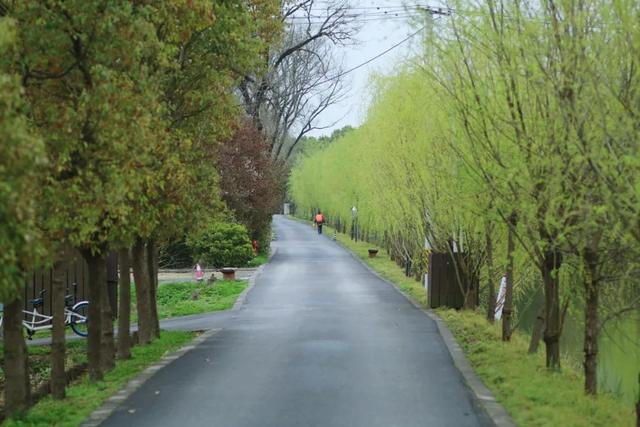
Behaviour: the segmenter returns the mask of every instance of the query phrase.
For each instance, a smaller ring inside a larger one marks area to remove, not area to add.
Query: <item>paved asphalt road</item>
[[[408,426],[480,426],[491,425],[483,411],[479,409],[454,366],[434,323],[391,287],[373,275],[340,246],[303,224],[276,215],[274,222],[277,253],[258,278],[243,307],[232,314],[217,316],[207,324],[222,330],[156,374],[119,407],[102,426],[227,426],[231,427],[260,426],[286,427],[291,426]]]

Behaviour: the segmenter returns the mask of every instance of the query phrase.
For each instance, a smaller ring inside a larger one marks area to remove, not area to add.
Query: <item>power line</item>
[[[364,62],[358,65],[340,73],[323,81],[316,83],[316,87],[317,86],[330,82],[344,76],[368,64],[385,55],[391,51],[395,49],[409,40],[421,32],[426,28],[424,26],[417,31],[411,34],[405,38],[384,51],[371,58]]]
[[[349,20],[348,23],[351,24],[359,24],[369,22],[383,22],[402,21],[407,20],[413,18],[421,18],[421,15],[404,15],[400,16],[376,17],[365,19]],[[297,25],[302,24],[321,25],[325,23],[325,21],[319,20],[296,20],[294,21],[288,21],[289,24]]]
[[[362,23],[374,21],[395,20],[402,20],[412,18],[417,18],[423,16],[415,11],[420,11],[428,13],[432,15],[445,16],[449,16],[454,11],[449,8],[426,6],[416,6],[414,12],[407,10],[389,12],[378,12],[370,13],[345,15],[343,18],[347,19],[349,23]],[[324,24],[327,17],[320,15],[310,15],[308,16],[291,16],[286,19],[293,24],[297,23]]]

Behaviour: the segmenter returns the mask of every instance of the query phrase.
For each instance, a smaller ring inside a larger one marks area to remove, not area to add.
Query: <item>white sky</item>
[[[402,0],[351,0],[350,5],[354,11],[362,15],[357,19],[360,23],[361,27],[356,37],[358,44],[354,46],[340,47],[336,48],[335,53],[337,58],[343,57],[344,70],[348,70],[372,58],[401,41],[417,30],[409,24],[408,14],[402,11]],[[377,73],[388,74],[406,58],[410,55],[412,47],[420,39],[419,34],[383,56],[345,76],[346,86],[350,89],[345,100],[326,109],[319,118],[318,125],[325,126],[337,121],[335,125],[327,129],[312,131],[309,135],[313,136],[328,135],[335,129],[341,128],[347,125],[358,126],[364,121],[371,94],[369,88],[370,76]],[[391,16],[387,18],[382,17],[385,10]],[[413,15],[420,16],[416,11]]]

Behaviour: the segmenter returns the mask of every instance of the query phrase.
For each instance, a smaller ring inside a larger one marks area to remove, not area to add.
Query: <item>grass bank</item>
[[[502,343],[499,324],[492,325],[486,321],[482,313],[450,310],[437,310],[437,314],[445,321],[464,351],[475,371],[520,426],[561,426],[565,427],[602,426],[631,427],[635,425],[634,408],[607,394],[601,394],[596,398],[586,397],[583,392],[583,377],[579,368],[567,364],[561,373],[551,373],[546,370],[543,351],[531,356],[527,354],[529,337],[515,330],[510,343]],[[427,308],[427,298],[422,284],[405,276],[403,270],[393,262],[381,247],[376,258],[368,258],[368,249],[373,246],[365,241],[354,242],[346,235],[337,232],[336,238],[338,242],[357,256],[382,276],[394,284],[422,307]],[[335,230],[325,225],[325,235],[332,236]]]
[[[567,365],[560,373],[552,373],[546,370],[543,350],[533,355],[527,355],[528,336],[515,332],[510,343],[502,343],[499,324],[493,325],[489,324],[480,313],[450,310],[437,310],[437,314],[444,320],[465,352],[474,369],[520,426],[615,426],[630,427],[635,425],[633,408],[620,402],[611,395],[601,394],[596,398],[587,397],[583,392],[583,378],[581,372]]]
[[[118,360],[115,369],[105,375],[104,381],[92,383],[85,374],[67,388],[67,397],[59,402],[49,397],[44,398],[20,418],[7,419],[1,426],[6,427],[29,426],[77,426],[94,410],[100,406],[102,402],[112,395],[125,385],[128,380],[135,376],[148,366],[157,361],[166,353],[176,350],[188,342],[196,335],[192,332],[162,331],[159,339],[146,346],[137,346],[132,349],[132,358],[128,360]],[[84,346],[84,340],[80,343]],[[37,346],[45,348],[49,346]]]

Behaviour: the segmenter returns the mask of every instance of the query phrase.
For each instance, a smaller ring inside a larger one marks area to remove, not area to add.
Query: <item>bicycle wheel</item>
[[[87,301],[83,301],[78,303],[72,307],[70,311],[73,313],[70,320],[70,325],[73,331],[78,335],[84,337],[88,337],[88,307],[89,303]]]

